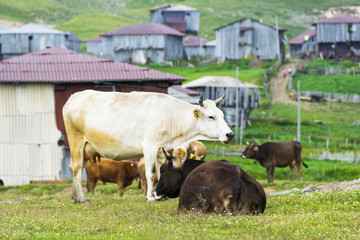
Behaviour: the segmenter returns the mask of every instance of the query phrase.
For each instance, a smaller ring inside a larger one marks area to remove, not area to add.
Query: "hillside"
[[[22,0],[12,1],[0,0],[0,20],[3,19],[15,21],[43,23],[56,25],[60,29],[65,29],[71,31],[80,37],[85,39],[93,37],[106,31],[115,29],[123,26],[123,25],[144,23],[149,21],[149,9],[166,4],[181,4],[199,9],[200,13],[200,35],[209,39],[215,39],[215,33],[214,29],[222,25],[245,17],[249,17],[273,25],[275,24],[275,16],[278,16],[279,26],[288,29],[287,36],[290,39],[304,30],[309,27],[314,20],[330,15],[328,14],[345,13],[359,15],[359,7],[339,7],[359,4],[358,0],[327,0],[317,1],[305,0],[301,1],[281,0],[259,0],[255,1],[239,0],[225,0],[221,1],[209,0],[170,1],[158,0],[147,1],[143,0],[120,0],[116,1],[100,0],[49,0],[45,1],[41,0]]]

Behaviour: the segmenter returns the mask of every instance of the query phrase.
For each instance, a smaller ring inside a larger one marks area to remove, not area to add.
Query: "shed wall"
[[[27,83],[28,84],[0,84],[0,177],[7,186],[27,184],[32,180],[52,180],[60,178],[61,170],[61,164],[63,156],[62,149],[56,144],[61,135],[61,131],[57,130],[55,118],[55,109],[54,88],[53,84],[49,84]]]
[[[15,56],[38,50],[44,49],[49,46],[54,46],[66,48],[65,35],[63,34],[31,34],[17,33],[15,34],[1,34],[2,44],[2,49],[3,59],[6,59]],[[32,36],[32,40],[28,38]]]

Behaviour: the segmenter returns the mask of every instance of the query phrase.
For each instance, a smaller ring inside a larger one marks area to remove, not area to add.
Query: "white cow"
[[[85,196],[81,184],[81,174],[85,165],[84,152],[85,145],[90,144],[97,153],[107,158],[118,160],[134,158],[144,155],[147,182],[148,182],[147,201],[154,201],[153,190],[153,180],[156,176],[153,170],[157,160],[160,166],[165,158],[161,150],[162,147],[175,147],[185,143],[197,140],[219,140],[224,143],[228,143],[233,138],[234,134],[224,120],[222,111],[215,105],[224,98],[213,101],[199,99],[199,105],[193,105],[161,93],[139,92],[124,93],[114,92],[103,92],[91,90],[87,90],[72,94],[63,108],[63,116],[71,153],[71,161],[69,167],[73,174],[73,198],[75,202],[84,203],[90,203]],[[159,167],[156,175],[160,177]]]

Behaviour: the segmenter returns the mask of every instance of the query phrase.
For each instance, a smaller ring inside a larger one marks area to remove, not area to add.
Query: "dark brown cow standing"
[[[295,171],[295,164],[297,168],[299,173],[299,181],[302,182],[302,170],[301,163],[307,168],[309,167],[302,161],[301,154],[302,147],[300,143],[296,141],[288,141],[286,142],[280,142],[276,143],[268,142],[258,146],[253,143],[249,144],[245,149],[241,155],[244,158],[249,158],[254,159],[260,163],[260,165],[266,168],[268,177],[268,183],[273,182],[273,179],[275,167],[285,167],[289,166],[291,170],[291,181],[295,180],[294,179]]]
[[[86,168],[87,180],[87,190],[93,194],[96,184],[98,180],[105,182],[117,183],[120,197],[123,195],[123,189],[131,184],[138,175],[137,164],[133,162],[129,161],[115,161],[110,159],[102,158],[100,162],[93,163],[92,161],[87,161],[85,168]]]
[[[188,175],[181,188],[179,199],[179,211],[192,210],[199,210],[206,213],[209,212],[213,212],[239,214],[258,214],[263,213],[266,205],[266,195],[262,186],[253,178],[237,165],[232,164],[225,160],[217,160],[204,163],[196,168]]]

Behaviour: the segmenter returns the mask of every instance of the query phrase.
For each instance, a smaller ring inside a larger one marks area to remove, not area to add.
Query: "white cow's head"
[[[200,134],[208,140],[220,140],[221,142],[226,144],[230,142],[234,136],[233,132],[231,130],[225,121],[223,112],[216,106],[219,102],[223,100],[224,96],[214,101],[210,100],[204,100],[202,95],[199,101],[199,107],[194,110],[194,116],[197,121],[197,127],[200,132]]]

